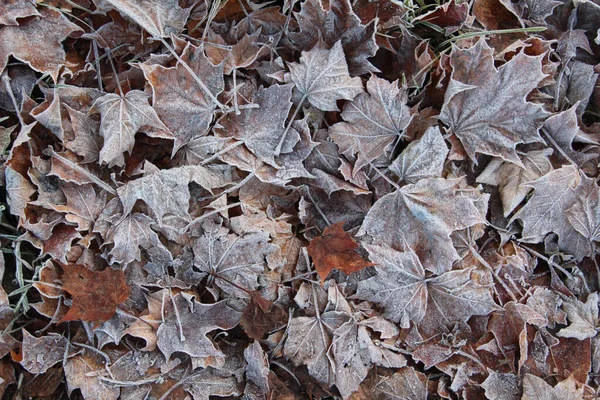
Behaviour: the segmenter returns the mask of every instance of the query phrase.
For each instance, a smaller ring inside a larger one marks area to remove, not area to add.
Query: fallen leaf
[[[313,239],[308,246],[308,253],[313,260],[314,265],[323,283],[332,270],[336,269],[350,275],[374,264],[364,260],[356,250],[360,247],[343,228],[345,222],[340,222],[331,225],[326,228],[322,235]]]
[[[126,284],[123,271],[107,268],[102,271],[92,271],[83,265],[73,264],[63,265],[62,288],[70,294],[73,301],[72,305],[67,313],[59,322],[82,320],[99,324],[108,320],[114,315],[118,306],[129,297],[129,288]]]
[[[445,123],[460,140],[465,150],[473,162],[477,164],[476,153],[491,155],[519,164],[520,161],[515,149],[517,144],[539,142],[543,141],[537,132],[547,114],[541,106],[527,102],[526,97],[544,77],[541,68],[541,57],[530,57],[520,52],[508,62],[497,69],[494,66],[493,51],[482,38],[473,46],[467,49],[453,48],[450,59],[453,70],[439,118],[441,122]]]
[[[94,108],[101,114],[100,134],[104,139],[104,143],[99,155],[99,162],[111,165],[124,166],[124,152],[131,154],[135,141],[135,135],[141,128],[148,136],[169,139],[174,139],[173,135],[158,117],[153,108],[148,104],[147,97],[142,91],[134,90],[124,95],[109,93],[98,98],[94,104]]]
[[[290,78],[302,96],[301,104],[305,98],[314,106],[324,111],[339,111],[336,102],[342,99],[351,100],[363,91],[362,83],[359,77],[350,78],[341,42],[337,41],[330,50],[323,48],[322,44],[318,44],[309,51],[303,52],[299,63],[289,63]]]
[[[564,299],[563,304],[563,308],[566,312],[569,323],[569,326],[558,331],[556,335],[560,337],[573,338],[580,340],[596,336],[598,329],[600,330],[598,308],[598,293],[595,292],[588,295],[587,301],[584,303],[576,299]]]

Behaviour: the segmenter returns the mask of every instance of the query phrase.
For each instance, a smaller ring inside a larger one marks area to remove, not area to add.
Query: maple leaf
[[[302,96],[300,104],[306,99],[314,106],[324,111],[339,111],[336,102],[342,99],[351,100],[363,91],[362,83],[359,77],[350,78],[341,42],[337,41],[330,50],[322,48],[321,44],[317,44],[309,51],[302,52],[300,63],[289,63],[290,78]]]
[[[173,139],[173,135],[158,117],[155,111],[148,103],[146,94],[137,90],[132,90],[124,96],[111,93],[105,94],[96,100],[93,107],[101,114],[100,134],[104,139],[104,143],[99,155],[99,163],[107,163],[109,167],[115,165],[124,166],[123,152],[131,154],[135,140],[135,135],[141,128],[149,136],[158,138]]]
[[[355,250],[360,247],[343,228],[345,222],[341,222],[330,225],[326,228],[322,235],[313,239],[308,246],[308,252],[323,283],[332,270],[336,269],[348,274],[356,272],[375,264],[373,264],[364,260]]]
[[[259,292],[250,292],[250,302],[242,314],[240,324],[249,337],[257,341],[262,340],[265,334],[275,329],[280,325],[287,323],[287,313],[281,308],[270,301],[262,297]]]
[[[573,227],[576,230],[587,239],[591,244],[596,241],[600,241],[600,209],[599,205],[600,189],[595,185],[587,185],[582,193],[578,196],[575,204],[566,211],[568,221]]]
[[[218,329],[228,330],[235,327],[239,322],[241,313],[231,308],[223,301],[213,304],[203,304],[198,302],[190,295],[179,293],[164,301],[164,321],[157,330],[158,347],[168,361],[174,352],[182,352],[194,357],[202,357],[217,356],[222,354],[205,334]]]
[[[520,392],[518,383],[519,379],[515,374],[505,373],[499,373],[492,370],[487,378],[481,385],[485,392],[486,397],[491,400],[520,400]]]
[[[212,120],[216,105],[212,99],[207,96],[205,91],[195,84],[189,72],[178,62],[176,66],[168,68],[158,64],[139,64],[145,76],[153,91],[153,106],[158,116],[175,135],[173,154],[180,148],[188,143],[191,138],[196,135],[202,135],[206,133]],[[205,57],[203,45],[197,47],[188,43],[181,56],[182,61],[190,65],[194,73],[201,77],[206,87],[215,97],[224,90],[223,69],[223,64],[215,66]]]
[[[330,46],[339,41],[342,45],[348,59],[348,63],[353,74],[358,75],[377,70],[366,59],[375,55],[377,48],[375,41],[375,22],[371,20],[367,25],[363,25],[355,13],[349,0],[333,0],[328,2],[329,9],[325,9],[322,0],[307,0],[302,5],[301,12],[294,12],[295,17],[299,24],[300,32],[288,34],[293,43],[299,50],[307,50],[311,48],[321,40]]]
[[[249,380],[259,387],[260,390],[264,393],[268,392],[269,387],[268,384],[268,376],[270,371],[269,366],[268,358],[257,341],[255,341],[244,350],[244,358],[248,364],[246,370],[246,375]]]
[[[83,157],[83,163],[90,163],[98,161],[100,152],[102,148],[102,139],[99,133],[100,124],[98,120],[93,119],[86,113],[81,112],[65,105],[70,118],[73,136],[72,140],[65,140],[63,144],[66,148]]]
[[[387,318],[400,323],[401,328],[408,328],[411,321],[418,325],[423,319],[427,312],[435,315],[430,317],[448,323],[455,320],[466,321],[473,315],[486,315],[498,308],[494,302],[487,288],[479,285],[471,280],[471,273],[469,269],[447,272],[435,277],[426,277],[424,268],[413,250],[409,248],[403,252],[399,252],[388,247],[374,246],[365,246],[375,264],[377,275],[359,283],[356,298],[376,302],[384,307],[385,311],[383,315]]]
[[[39,12],[25,20],[20,21],[19,25],[0,25],[0,72],[4,71],[11,55],[31,66],[36,71],[49,74],[53,79],[57,83],[61,68],[66,64],[66,54],[62,46],[61,42],[72,33],[82,29],[72,23],[59,12],[48,8],[42,7]]]
[[[589,251],[589,241],[571,225],[567,211],[577,203],[580,196],[588,187],[596,187],[593,179],[587,178],[574,166],[568,165],[547,174],[528,185],[534,189],[533,194],[526,204],[511,218],[511,222],[517,219],[521,220],[523,225],[522,240],[531,243],[541,242],[548,233],[553,232],[558,235],[558,244],[560,249],[579,258],[586,256]]]
[[[152,214],[156,216],[157,223],[162,226],[164,215],[171,214],[190,220],[188,212],[190,197],[190,192],[188,186],[189,182],[195,182],[209,191],[215,188],[225,186],[229,181],[224,174],[220,174],[206,167],[198,166],[185,166],[181,167],[154,171],[149,168],[151,172],[140,178],[130,181],[116,190],[123,205],[123,215],[128,215],[132,210],[137,200],[142,200],[147,204]]]
[[[153,36],[158,37],[168,37],[172,34],[178,34],[184,27],[190,12],[191,8],[180,8],[178,0],[101,0],[108,4],[138,24]]]
[[[476,153],[492,155],[514,163],[520,164],[515,148],[518,143],[542,142],[538,130],[547,115],[541,106],[527,102],[525,98],[544,77],[541,68],[541,57],[530,57],[520,52],[508,62],[497,69],[495,68],[492,49],[481,39],[473,46],[467,49],[453,48],[450,60],[453,70],[439,118],[444,123],[448,125],[453,133],[459,138],[465,150],[474,163],[477,163]]]
[[[578,385],[575,379],[571,376],[567,379],[560,382],[555,386],[553,387],[537,376],[526,373],[523,378],[523,393],[521,399],[526,400],[548,399],[549,400],[578,399],[584,398],[583,395],[583,391],[577,387]]]
[[[549,148],[541,150],[535,150],[522,155],[522,165],[511,163],[498,158],[493,159],[482,173],[477,178],[477,182],[498,186],[500,191],[503,206],[504,216],[508,216],[525,198],[533,190],[527,184],[543,176],[552,170],[552,165],[549,158],[553,151]]]
[[[96,220],[104,208],[106,202],[107,192],[103,191],[99,193],[96,192],[91,184],[80,185],[72,184],[67,184],[60,187],[67,200],[66,205],[60,205],[48,204],[53,209],[66,214],[65,218],[68,222],[77,224],[77,229],[83,231],[90,230]]]
[[[275,84],[267,88],[259,88],[252,102],[258,105],[258,109],[241,109],[239,115],[227,114],[217,122],[223,133],[244,142],[247,148],[262,161],[276,168],[282,167],[276,160],[276,149],[281,154],[291,153],[296,145],[301,140],[298,132],[292,129],[287,133],[284,125],[292,105],[291,101],[293,85],[279,85]],[[281,146],[278,144],[283,140]]]
[[[204,234],[196,241],[193,247],[195,257],[194,262],[197,268],[205,274],[215,274],[248,290],[256,290],[258,285],[257,278],[264,270],[266,256],[275,250],[276,246],[269,243],[269,235],[265,232],[250,232],[242,235],[230,234],[228,229],[208,220],[203,225]],[[226,280],[216,279],[216,285],[228,293],[241,297],[248,297],[248,294],[231,285]]]
[[[23,177],[20,173],[16,171],[9,165],[5,169],[4,173],[5,179],[5,183],[7,194],[7,201],[11,214],[19,217],[19,223],[23,223],[26,219],[25,210],[31,197],[36,191],[32,183]]]
[[[375,390],[378,396],[376,400],[391,399],[397,398],[397,394],[403,394],[403,399],[410,400],[419,400],[427,397],[427,376],[411,367],[405,367],[400,369],[391,376],[389,378],[383,379],[376,385]]]
[[[72,296],[73,303],[68,312],[58,323],[79,320],[97,323],[105,322],[113,316],[118,306],[129,297],[129,288],[126,283],[123,271],[107,268],[102,271],[91,271],[83,265],[75,264],[63,265],[62,288]]]
[[[67,386],[67,390],[70,396],[75,389],[80,389],[83,398],[115,400],[120,396],[120,388],[106,383],[99,379],[99,378],[108,373],[105,368],[105,362],[107,361],[94,352],[85,350],[84,351],[70,358],[68,358],[64,367]]]
[[[579,127],[577,113],[577,105],[574,106],[565,111],[549,117],[544,123],[542,130],[552,145],[558,149],[558,155],[580,165],[596,156],[593,154],[588,154],[573,149],[574,142],[586,144],[599,144],[590,135],[586,135]]]
[[[565,298],[563,303],[563,307],[567,314],[569,326],[558,331],[556,335],[560,337],[575,338],[579,340],[583,340],[595,336],[600,328],[599,322],[598,303],[598,293],[595,292],[588,295],[587,301],[584,303],[575,298],[571,299]]]
[[[553,9],[562,4],[560,1],[554,0],[520,0],[513,2],[509,0],[499,0],[503,5],[521,19],[536,25],[546,25],[545,18],[551,15],[553,11]]]
[[[414,248],[425,268],[438,274],[450,269],[453,261],[459,258],[450,238],[451,232],[485,222],[471,198],[457,194],[459,181],[436,178],[428,178],[405,186],[393,193],[388,194],[380,198],[367,213],[357,236],[367,235],[373,243],[386,244],[395,249]]]
[[[444,164],[449,151],[438,127],[432,127],[427,129],[421,138],[410,143],[404,150],[392,163],[389,168],[391,171],[404,181],[408,183],[415,183],[419,180],[425,178],[433,178],[441,176]]]
[[[329,134],[332,140],[339,146],[342,153],[351,156],[358,153],[359,158],[355,166],[355,170],[385,154],[388,146],[396,140],[400,139],[411,120],[410,110],[406,104],[407,100],[406,92],[398,88],[398,80],[392,83],[372,75],[367,84],[368,93],[359,94],[352,103],[346,105],[342,113],[342,117],[346,122],[337,123],[330,127]]]

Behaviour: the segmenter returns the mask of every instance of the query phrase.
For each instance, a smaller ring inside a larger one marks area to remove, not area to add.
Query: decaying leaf
[[[373,244],[381,245],[385,244],[399,250],[409,247],[415,251],[426,269],[436,273],[440,273],[449,270],[453,261],[459,258],[450,238],[451,232],[484,222],[484,218],[479,213],[472,199],[457,193],[458,181],[435,178],[428,178],[406,186],[379,199],[368,212],[357,235],[368,237]]]
[[[135,90],[123,95],[111,93],[98,98],[94,104],[95,109],[101,114],[100,134],[104,139],[104,143],[99,155],[99,162],[110,165],[124,166],[124,158],[123,153],[127,152],[131,154],[135,140],[135,134],[142,128],[148,136],[170,139],[174,139],[173,135],[158,117],[155,110],[148,103],[147,97],[143,92]]]
[[[449,271],[435,277],[426,277],[424,269],[416,254],[408,247],[403,253],[387,247],[375,246],[366,246],[371,259],[375,262],[376,276],[360,282],[355,297],[381,304],[385,308],[384,316],[400,324],[401,328],[408,328],[411,322],[418,325],[428,312],[433,315],[432,319],[449,323],[453,321],[465,321],[474,315],[486,315],[497,308],[487,288],[479,285],[472,281],[470,270]]]
[[[71,295],[73,303],[66,315],[62,318],[60,322],[79,320],[87,321],[99,324],[111,318],[119,305],[129,297],[129,288],[125,280],[123,271],[107,268],[102,271],[92,271],[83,265],[70,264],[63,266],[62,283],[62,288]]]
[[[323,283],[332,270],[336,269],[348,274],[356,272],[373,265],[373,264],[364,260],[355,250],[360,247],[343,228],[345,222],[339,222],[326,228],[322,235],[313,239],[308,246],[308,252]]]
[[[213,304],[204,304],[197,302],[193,296],[182,294],[171,295],[163,292],[164,321],[157,330],[158,342],[158,347],[168,361],[174,352],[182,352],[194,357],[202,357],[217,356],[221,354],[206,334],[217,329],[229,330],[233,328],[239,323],[240,313],[230,307],[223,301]]]
[[[496,69],[494,65],[492,49],[483,40],[479,40],[474,46],[467,49],[453,48],[450,60],[453,70],[441,112],[440,118],[460,140],[465,150],[473,162],[477,163],[476,153],[492,155],[514,163],[520,164],[515,148],[517,144],[538,142],[542,140],[538,133],[546,114],[540,106],[528,102],[525,98],[544,77],[541,67],[541,57],[529,57],[521,52],[507,63]]]
[[[399,89],[397,80],[392,83],[372,75],[367,84],[368,93],[361,93],[343,109],[342,116],[345,122],[337,123],[330,128],[329,133],[332,140],[339,146],[342,153],[351,156],[358,154],[359,159],[354,169],[359,169],[364,165],[384,155],[392,143],[401,139],[405,130],[412,118],[407,103],[407,95],[403,89]]]
[[[363,85],[359,77],[350,78],[341,42],[337,41],[330,50],[323,48],[321,43],[317,44],[309,51],[303,52],[299,63],[293,63],[289,65],[291,81],[295,84],[303,99],[307,100],[314,106],[324,111],[338,111],[337,101],[343,99],[350,100],[359,94],[363,92]]]

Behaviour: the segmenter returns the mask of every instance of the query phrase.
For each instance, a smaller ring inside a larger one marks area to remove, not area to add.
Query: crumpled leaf
[[[348,0],[332,0],[328,2],[328,8],[326,8],[321,0],[306,0],[302,5],[301,12],[293,12],[300,28],[300,32],[289,33],[290,38],[295,46],[301,50],[309,50],[322,39],[329,47],[340,41],[347,58],[349,67],[353,75],[359,75],[378,70],[366,59],[375,55],[377,48],[375,41],[375,24],[374,20],[369,20],[367,25],[363,25],[353,10],[353,4]]]
[[[386,245],[399,250],[409,247],[415,251],[425,268],[437,274],[449,270],[453,261],[459,258],[450,238],[452,232],[484,222],[472,198],[458,194],[459,181],[436,178],[427,178],[419,181],[415,184],[409,184],[394,192],[381,197],[368,212],[357,235],[359,237],[365,235],[375,244]]]
[[[565,298],[563,302],[563,308],[566,312],[569,323],[569,326],[558,331],[556,335],[560,337],[575,338],[579,340],[584,340],[596,336],[597,331],[600,327],[599,323],[598,302],[598,293],[595,292],[588,295],[587,301],[584,303],[575,298],[571,299]]]
[[[178,34],[183,28],[188,18],[191,7],[184,9],[180,7],[178,0],[101,0],[109,4],[121,13],[129,18],[138,24],[153,36],[158,37],[168,37],[172,34]]]
[[[123,271],[107,268],[102,271],[92,271],[83,265],[75,264],[63,265],[62,288],[72,296],[73,303],[66,315],[59,322],[82,320],[99,324],[108,320],[113,316],[118,306],[129,297],[129,288],[126,283]]]
[[[515,147],[520,143],[542,142],[538,130],[547,114],[540,106],[528,102],[525,98],[544,77],[541,67],[541,57],[530,57],[520,52],[508,62],[497,69],[495,68],[492,50],[482,38],[473,46],[467,49],[453,48],[450,60],[453,70],[439,118],[443,121],[460,140],[469,157],[477,164],[476,153],[492,155],[514,163],[520,163]]]
[[[185,68],[179,63],[173,67],[167,68],[158,64],[145,65],[143,62],[140,66],[153,92],[153,106],[158,116],[175,136],[173,153],[188,143],[191,138],[196,135],[202,135],[206,133],[212,120],[216,105],[214,101],[207,96],[205,90],[199,87]],[[210,63],[204,54],[204,46],[195,46],[188,44],[181,55],[181,59],[190,65],[195,74],[202,79],[206,87],[215,97],[224,90],[223,69],[222,63],[216,66]]]
[[[555,170],[527,185],[534,189],[533,194],[526,204],[514,215],[511,221],[519,219],[523,222],[522,240],[531,243],[540,243],[548,233],[553,232],[558,235],[558,244],[560,249],[579,258],[583,257],[589,253],[589,241],[570,224],[567,211],[576,203],[586,188],[595,186],[593,180],[582,175],[575,166],[568,165]]]
[[[403,89],[399,89],[397,81],[390,83],[384,79],[372,76],[367,83],[368,94],[364,93],[358,95],[353,102],[347,104],[342,113],[342,117],[346,122],[337,123],[330,127],[329,132],[331,139],[339,146],[342,153],[349,156],[358,155],[359,159],[355,166],[355,170],[385,154],[391,143],[402,138],[404,131],[412,119],[407,103],[407,94]]]
[[[116,190],[123,205],[123,215],[127,215],[132,211],[136,201],[141,200],[146,203],[159,224],[162,225],[164,217],[169,214],[175,215],[185,219],[189,219],[188,211],[190,198],[190,192],[187,185],[191,182],[195,182],[209,191],[215,188],[224,186],[230,182],[226,175],[198,165],[199,166],[185,166],[171,169],[151,170],[146,176],[130,181]]]
[[[4,71],[11,55],[31,66],[36,71],[49,74],[56,83],[61,69],[66,63],[66,54],[62,46],[62,41],[72,33],[82,29],[71,22],[59,12],[42,6],[35,15],[25,20],[19,21],[19,25],[8,25],[0,26],[0,72]]]
[[[410,143],[398,157],[390,165],[389,169],[401,179],[407,183],[415,183],[419,180],[425,178],[433,178],[441,176],[445,160],[449,152],[449,150],[438,127],[432,127],[427,129],[421,138]]]
[[[350,78],[341,42],[337,41],[330,50],[324,49],[319,43],[309,51],[302,52],[300,63],[289,63],[290,77],[303,99],[307,99],[312,105],[323,111],[339,111],[336,102],[342,99],[351,100],[363,91],[362,81],[359,77]]]
[[[477,182],[498,186],[500,191],[503,206],[504,216],[508,216],[525,198],[532,189],[527,184],[543,176],[552,170],[552,165],[549,158],[553,153],[552,149],[547,148],[542,150],[534,150],[522,155],[522,166],[496,158],[491,161],[486,168],[477,178]]]
[[[133,90],[122,96],[112,93],[106,94],[96,100],[93,107],[101,114],[100,134],[104,139],[104,143],[99,155],[99,163],[106,163],[110,167],[114,165],[124,166],[124,152],[131,154],[135,140],[135,134],[141,129],[149,136],[158,138],[173,139],[173,135],[158,117],[153,108],[148,104],[147,97],[142,91]]]
[[[472,315],[486,315],[498,308],[491,296],[489,289],[474,282],[471,278],[471,269],[466,269],[446,272],[436,277],[426,277],[424,269],[416,254],[409,248],[402,253],[386,246],[366,246],[366,248],[375,264],[377,275],[364,281],[359,282],[356,297],[363,300],[371,301],[380,304],[384,307],[384,317],[388,318],[395,322],[399,322],[402,328],[409,328],[411,322],[418,325],[427,313],[432,314],[432,319],[446,322],[459,321],[466,322]]]
[[[194,253],[194,264],[204,274],[216,274],[246,289],[251,290],[257,289],[258,284],[257,280],[259,275],[264,272],[266,256],[275,250],[276,246],[269,243],[269,235],[265,232],[250,232],[242,235],[230,234],[228,229],[208,220],[203,226],[204,234],[197,239],[193,247]],[[249,297],[246,293],[233,286],[224,280],[216,278],[214,283],[227,293],[234,294],[238,297]]]
[[[321,283],[323,283],[332,270],[336,269],[348,274],[356,272],[373,265],[373,264],[364,260],[356,250],[359,246],[343,228],[345,222],[340,222],[331,225],[326,228],[322,235],[313,239],[310,243],[307,249],[310,256],[321,279]]]
[[[217,356],[222,354],[205,334],[218,329],[228,330],[235,327],[239,322],[241,314],[228,306],[226,300],[213,304],[205,304],[197,302],[194,297],[181,293],[174,295],[170,298],[165,293],[164,302],[164,321],[157,330],[158,347],[168,361],[174,352],[182,352],[194,357],[202,357]]]

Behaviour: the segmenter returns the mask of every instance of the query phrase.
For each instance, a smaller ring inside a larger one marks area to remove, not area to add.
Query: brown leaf
[[[23,331],[22,354],[21,364],[29,373],[38,374],[44,373],[50,368],[58,363],[63,361],[67,344],[67,339],[63,336],[55,333],[51,333],[37,338],[24,329]]]
[[[287,323],[288,317],[286,312],[280,307],[268,300],[262,297],[259,292],[252,292],[249,303],[242,314],[240,324],[249,337],[257,341],[262,340],[265,334]]]
[[[385,154],[392,143],[402,138],[404,131],[412,119],[407,103],[407,95],[404,90],[398,88],[398,80],[392,83],[372,75],[367,84],[368,93],[363,93],[358,95],[353,102],[348,103],[341,115],[345,122],[336,123],[329,130],[330,137],[339,146],[342,153],[350,157],[357,153],[359,158],[355,166],[355,172],[363,166]]]
[[[57,83],[61,68],[66,64],[66,55],[61,42],[70,34],[81,29],[76,25],[70,22],[67,18],[57,11],[42,6],[38,14],[20,22],[19,26],[0,26],[0,72],[4,70],[11,55],[31,66],[34,70],[49,74]]]
[[[4,0],[0,5],[0,25],[19,25],[17,19],[19,19],[31,16],[39,16],[41,15],[37,10],[34,4],[30,2],[26,1],[18,0]]]
[[[153,106],[160,118],[175,136],[174,153],[180,148],[188,143],[194,135],[202,135],[206,133],[212,120],[216,105],[214,101],[206,95],[205,90],[200,88],[192,78],[189,72],[179,62],[175,67],[166,68],[158,64],[142,64],[140,66],[153,91]],[[223,69],[222,63],[216,66],[210,63],[204,54],[204,46],[195,46],[188,44],[181,55],[181,59],[190,65],[195,74],[200,77],[210,92],[216,96],[224,90]]]
[[[343,228],[345,222],[341,222],[330,225],[326,228],[322,235],[313,239],[308,246],[308,252],[323,283],[332,270],[336,269],[348,274],[354,273],[359,271],[374,264],[364,260],[356,250],[359,246]]]
[[[295,84],[303,99],[307,99],[312,105],[323,111],[339,111],[336,102],[342,99],[351,100],[363,91],[362,81],[358,77],[350,78],[341,42],[337,41],[330,50],[323,48],[321,44],[317,44],[309,51],[302,52],[300,63],[289,63],[290,78]]]
[[[519,164],[519,160],[515,148],[518,143],[542,142],[538,130],[547,114],[540,106],[526,101],[526,97],[544,77],[541,68],[541,57],[532,57],[520,53],[498,69],[494,68],[493,51],[482,38],[473,47],[466,49],[453,48],[451,59],[453,70],[439,119],[446,124],[460,140],[470,158],[477,164],[476,153],[492,155]]]
[[[118,306],[129,297],[129,288],[126,283],[123,271],[108,268],[99,272],[90,270],[83,265],[73,264],[63,265],[62,285],[64,290],[70,294],[73,300],[73,304],[67,313],[59,322],[82,320],[99,324],[108,320],[113,316]]]
[[[147,97],[142,91],[134,90],[123,96],[112,93],[106,94],[96,100],[93,107],[101,114],[100,134],[104,139],[104,143],[99,155],[99,162],[111,165],[124,166],[125,162],[123,152],[131,154],[135,141],[135,135],[141,128],[148,136],[169,139],[174,139],[173,135],[158,117],[153,108],[148,104]]]

